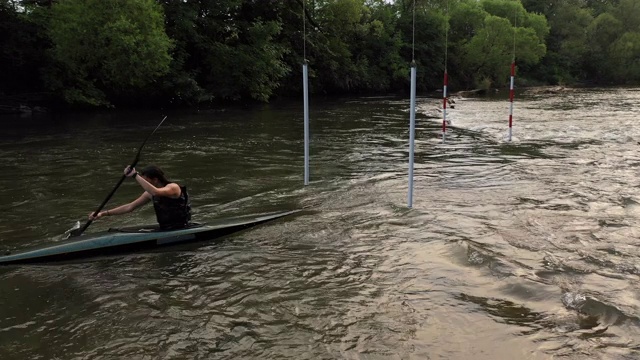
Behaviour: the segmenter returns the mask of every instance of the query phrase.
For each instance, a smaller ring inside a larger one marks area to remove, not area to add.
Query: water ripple
[[[483,359],[631,359],[640,356],[640,269],[639,256],[640,194],[637,190],[637,106],[640,94],[632,89],[588,89],[552,96],[536,93],[519,95],[515,105],[514,142],[505,142],[507,99],[457,98],[446,144],[440,141],[439,99],[418,98],[414,206],[407,210],[408,100],[390,97],[319,101],[312,115],[311,186],[302,187],[301,109],[293,105],[257,111],[237,110],[170,114],[174,123],[156,134],[142,162],[160,164],[173,179],[189,184],[198,221],[304,206],[308,210],[294,219],[261,226],[217,242],[68,264],[0,269],[0,358],[143,359],[225,358],[368,359],[406,358]],[[13,249],[55,241],[64,230],[93,210],[120,175],[141,136],[156,120],[141,121],[137,126],[110,116],[95,116],[73,125],[65,121],[42,132],[21,128],[9,131],[0,146],[0,201],[4,214],[0,221],[0,247]],[[128,217],[111,218],[93,225],[92,232],[111,226],[154,222],[153,212],[147,208]],[[115,196],[113,204],[133,199],[141,191],[134,183],[125,183]]]

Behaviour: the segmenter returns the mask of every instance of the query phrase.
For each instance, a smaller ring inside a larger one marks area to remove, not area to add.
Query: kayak
[[[41,263],[93,257],[133,251],[164,246],[215,239],[230,234],[293,214],[298,212],[298,210],[274,213],[257,216],[247,216],[225,219],[207,225],[195,224],[183,229],[164,231],[159,229],[157,225],[111,229],[107,231],[93,234],[87,234],[65,241],[38,247],[14,254],[7,254],[0,256],[0,265],[27,263]]]

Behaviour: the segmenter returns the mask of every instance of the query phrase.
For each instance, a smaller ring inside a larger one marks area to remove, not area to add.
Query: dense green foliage
[[[50,51],[52,66],[47,73],[47,82],[50,89],[63,95],[65,100],[70,103],[84,103],[92,105],[107,105],[110,98],[129,95],[153,82],[153,80],[167,73],[169,69],[171,41],[165,33],[162,9],[152,0],[66,0],[56,3],[51,9],[48,27],[49,35],[53,45]]]
[[[0,0],[0,94],[47,93],[66,104],[99,105],[146,103],[198,104],[206,102],[250,100],[267,101],[275,96],[301,95],[301,63],[309,61],[311,93],[338,94],[403,92],[407,90],[409,69],[413,60],[418,66],[418,85],[421,91],[441,88],[444,69],[449,72],[452,89],[508,86],[510,64],[515,56],[520,83],[577,84],[640,84],[640,1],[633,0],[350,0]]]

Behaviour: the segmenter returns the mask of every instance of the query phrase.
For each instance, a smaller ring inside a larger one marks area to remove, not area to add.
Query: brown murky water
[[[551,94],[519,93],[514,110],[514,142],[504,142],[509,104],[503,99],[458,98],[448,117],[454,122],[446,144],[441,143],[436,99],[418,99],[415,206],[407,210],[408,99],[372,98],[311,103],[311,186],[303,187],[301,104],[277,105],[243,111],[172,113],[147,146],[140,164],[157,163],[173,178],[190,186],[197,220],[309,206],[314,211],[234,235],[219,243],[54,265],[0,267],[0,359],[208,359],[212,358],[299,359],[637,359],[640,355],[640,193],[637,175],[640,165],[640,89],[590,89]],[[0,141],[0,248],[15,249],[56,241],[60,234],[96,207],[116,182],[142,140],[163,116],[160,112],[65,117],[58,119],[6,119]],[[97,222],[89,231],[154,221],[151,208],[127,216]],[[111,204],[128,201],[141,192],[135,184],[127,183],[118,191]]]

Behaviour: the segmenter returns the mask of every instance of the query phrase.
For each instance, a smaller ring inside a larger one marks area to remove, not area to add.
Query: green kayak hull
[[[32,263],[43,263],[70,260],[138,251],[144,249],[216,239],[242,230],[287,216],[298,212],[298,210],[266,214],[257,216],[247,216],[225,219],[206,225],[195,224],[190,227],[178,230],[162,231],[155,226],[149,226],[112,229],[105,232],[83,235],[75,238],[38,247],[14,254],[8,254],[0,256],[0,265]]]

